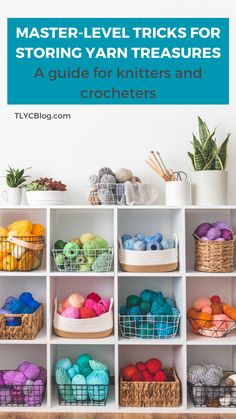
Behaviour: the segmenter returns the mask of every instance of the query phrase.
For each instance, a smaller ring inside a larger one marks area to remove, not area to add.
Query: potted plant
[[[60,181],[56,181],[51,178],[39,178],[29,183],[26,187],[26,193],[28,204],[32,206],[45,205],[62,205],[65,201],[65,197],[67,188],[65,184]]]
[[[188,153],[193,165],[194,171],[191,175],[192,187],[193,204],[202,205],[222,205],[227,204],[227,173],[226,169],[227,163],[228,145],[230,134],[228,134],[225,140],[218,146],[215,138],[214,138],[216,129],[211,133],[205,122],[198,116],[199,140],[193,133],[193,139],[192,144],[194,149],[193,153],[189,152]]]
[[[8,188],[2,192],[2,196],[5,201],[12,205],[20,205],[22,197],[22,188],[26,186],[26,180],[29,176],[25,175],[25,171],[30,169],[31,168],[21,169],[14,169],[9,166],[9,167],[6,171],[6,183],[8,187]]]

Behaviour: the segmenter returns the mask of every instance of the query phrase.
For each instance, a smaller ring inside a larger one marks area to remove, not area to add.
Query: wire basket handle
[[[22,240],[19,239],[15,237],[9,236],[8,239],[9,242],[26,248],[32,250],[42,250],[45,246],[45,244],[43,243],[33,243]]]

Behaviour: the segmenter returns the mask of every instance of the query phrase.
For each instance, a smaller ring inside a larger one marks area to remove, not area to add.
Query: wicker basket
[[[235,393],[235,387],[225,386],[226,385],[210,386],[197,384],[193,385],[192,383],[188,382],[188,392],[193,403],[197,407],[221,407],[219,408],[225,407],[236,408],[236,399],[234,395]],[[224,371],[224,379],[236,373],[232,371]]]
[[[41,304],[39,308],[32,314],[0,314],[0,339],[7,339],[11,340],[15,339],[22,340],[33,340],[37,335],[43,326],[43,305]],[[6,321],[7,317],[14,318],[20,318],[21,322],[20,326],[7,326]]]
[[[126,407],[176,407],[180,405],[181,397],[181,386],[180,381],[174,369],[169,368],[165,370],[168,376],[172,378],[172,381],[162,382],[140,382],[124,381],[121,377],[120,382],[120,405]]]
[[[196,317],[188,316],[188,320],[191,326],[193,333],[198,334],[202,336],[213,338],[221,338],[226,336],[236,328],[236,322],[233,320],[215,320],[216,326],[213,325],[211,320],[204,320],[200,318]],[[201,325],[201,327],[198,326]]]
[[[30,271],[38,269],[41,265],[43,250],[45,243],[45,236],[20,236],[18,237],[8,236],[5,237],[1,237],[0,244],[0,251],[3,255],[3,258],[0,264],[0,270],[9,271]]]
[[[234,240],[224,241],[222,242],[210,240],[206,241],[199,239],[195,238],[195,263],[194,268],[196,271],[207,272],[232,272],[234,269],[233,261],[234,247]]]

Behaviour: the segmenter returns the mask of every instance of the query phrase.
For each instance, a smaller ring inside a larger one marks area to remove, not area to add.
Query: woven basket
[[[211,240],[207,241],[201,240],[195,238],[195,261],[194,268],[196,271],[207,272],[232,272],[234,269],[233,262],[234,244],[234,240],[232,240],[221,242]]]
[[[41,304],[39,308],[32,314],[10,314],[8,315],[4,314],[0,314],[0,339],[7,339],[14,340],[12,339],[25,340],[33,340],[36,336],[43,326],[43,305]],[[14,317],[21,317],[21,326],[6,326],[6,317],[16,318]]]
[[[169,368],[165,370],[168,375],[174,375],[174,381],[164,382],[140,382],[124,381],[121,377],[120,382],[120,405],[126,407],[176,407],[180,405],[181,395],[181,386],[180,381],[174,369]]]

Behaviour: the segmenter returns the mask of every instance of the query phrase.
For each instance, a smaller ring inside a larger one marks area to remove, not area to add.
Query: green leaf
[[[198,120],[199,136],[201,144],[204,145],[208,138],[210,134],[210,132],[205,122],[198,116]]]
[[[223,164],[218,154],[216,152],[215,154],[215,170],[224,170]]]
[[[228,135],[224,141],[221,145],[218,150],[218,155],[221,161],[223,166],[223,170],[225,170],[227,165],[228,151],[228,146],[229,138],[231,134],[228,134]]]
[[[202,152],[198,147],[195,151],[194,158],[194,166],[196,171],[198,171],[203,170],[203,169],[205,165],[204,157],[203,156]]]
[[[205,162],[209,162],[211,159],[214,152],[217,148],[214,140],[213,139],[214,133],[215,135],[215,130],[214,130],[207,139],[205,143],[204,142],[203,150],[203,154]]]
[[[206,165],[203,169],[204,170],[214,170],[215,166],[215,155],[213,155],[209,161],[208,161]]]
[[[193,167],[196,171],[195,167],[194,160],[194,155],[190,152],[188,152],[188,156],[189,156],[192,162]]]

